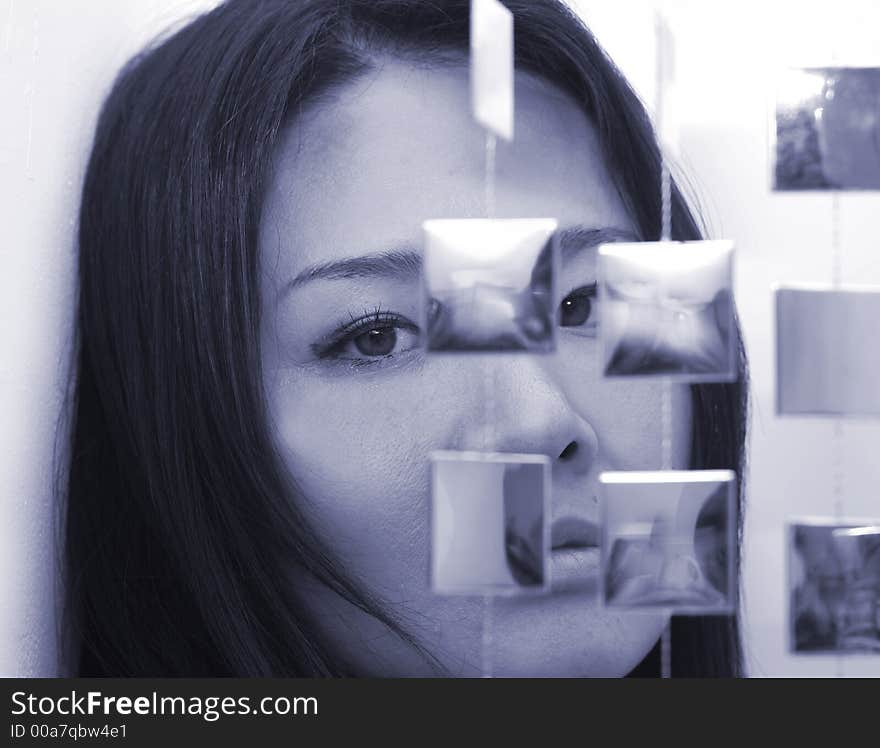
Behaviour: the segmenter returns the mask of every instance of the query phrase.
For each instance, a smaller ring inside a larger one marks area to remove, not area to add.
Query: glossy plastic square
[[[733,243],[729,241],[701,241],[697,242],[674,242],[606,243],[599,247],[599,283],[600,301],[599,330],[604,376],[609,377],[664,377],[673,381],[690,383],[735,381],[737,377],[736,345],[732,286]]]
[[[771,140],[772,188],[778,191],[834,190],[880,190],[880,106],[880,67],[816,67],[812,68],[786,68],[777,77],[776,98],[771,125]]]
[[[736,477],[732,471],[660,471],[656,472],[607,472],[600,475],[601,493],[601,518],[600,580],[601,598],[607,607],[642,609],[660,609],[687,615],[732,613],[735,609],[737,556]]]
[[[431,538],[431,586],[436,593],[450,595],[514,595],[545,592],[549,587],[549,512],[550,470],[548,458],[543,455],[440,451],[431,455]]]
[[[880,337],[877,332],[880,319],[880,288],[866,288],[791,287],[776,289],[776,409],[779,414],[790,415],[859,416],[880,417]]]
[[[546,353],[556,349],[555,285],[557,262],[556,221],[552,219],[443,219],[424,221],[422,329],[426,331],[425,349],[434,352],[519,352]]]
[[[791,651],[798,654],[845,653],[880,653],[880,517],[872,519],[838,518],[807,518],[791,520],[788,529],[789,641]]]

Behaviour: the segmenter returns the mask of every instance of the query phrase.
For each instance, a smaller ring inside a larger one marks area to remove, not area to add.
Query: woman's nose
[[[544,454],[550,458],[554,468],[554,480],[563,477],[558,473],[577,475],[589,472],[598,457],[598,437],[591,423],[573,407],[560,383],[554,375],[548,357],[537,355],[501,356],[492,366],[493,396],[496,414],[495,448],[499,451]]]

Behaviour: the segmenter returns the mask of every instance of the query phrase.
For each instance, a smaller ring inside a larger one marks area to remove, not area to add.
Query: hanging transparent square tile
[[[470,63],[472,110],[475,118],[481,125],[508,141],[513,138],[514,116],[514,26],[512,13],[498,0],[472,0],[470,15]]]
[[[775,103],[771,124],[772,189],[780,191],[829,190],[880,190],[880,67],[810,67],[782,69],[777,76]]]
[[[600,556],[601,600],[608,607],[662,609],[689,615],[733,613],[736,603],[737,549],[736,475],[730,470],[705,471],[607,472],[600,475],[602,532]]]
[[[552,219],[437,219],[424,222],[422,329],[427,331],[425,345],[429,352],[520,352],[543,353],[555,350],[555,287],[557,272],[556,221]]]
[[[664,377],[677,382],[725,382],[737,379],[736,348],[732,284],[734,246],[730,240],[675,242],[606,243],[599,247],[599,285],[600,311],[598,324],[605,377]]]
[[[544,455],[438,451],[431,454],[432,501],[431,506],[431,587],[439,594],[493,595],[513,595],[545,592],[549,587],[549,514],[550,470],[548,458]]]
[[[798,654],[821,653],[880,653],[880,516],[873,519],[837,518],[793,518],[788,525],[789,638],[791,651]]]
[[[880,288],[803,287],[780,287],[775,291],[776,309],[776,409],[779,414],[880,417],[880,387],[877,382],[880,369],[880,336],[877,329],[880,316]]]

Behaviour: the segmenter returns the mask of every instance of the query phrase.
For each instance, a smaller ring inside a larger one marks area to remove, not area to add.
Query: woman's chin
[[[486,639],[488,650],[483,659],[494,677],[622,677],[635,668],[650,651],[659,638],[666,621],[664,614],[655,612],[620,613],[599,608],[594,601],[587,602],[580,596],[551,595],[544,599],[550,605],[512,599],[498,600],[494,604]]]

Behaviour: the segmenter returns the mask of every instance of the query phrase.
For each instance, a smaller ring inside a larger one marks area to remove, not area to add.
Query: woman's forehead
[[[485,132],[471,118],[469,76],[466,66],[426,68],[391,60],[380,64],[374,71],[340,88],[334,95],[313,106],[287,128],[277,153],[273,177],[265,202],[261,228],[261,252],[279,255],[271,261],[280,283],[307,265],[347,257],[361,250],[420,243],[422,222],[428,218],[477,217],[485,215]],[[554,217],[564,224],[630,226],[630,222],[603,163],[594,129],[582,110],[564,94],[533,75],[517,73],[515,96],[515,130],[513,142],[498,141],[496,156],[496,215],[500,217]]]

